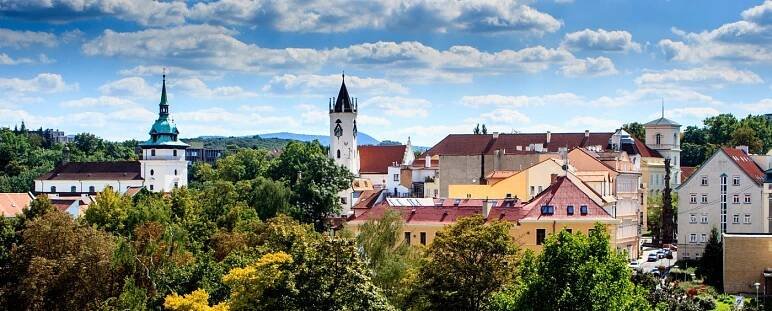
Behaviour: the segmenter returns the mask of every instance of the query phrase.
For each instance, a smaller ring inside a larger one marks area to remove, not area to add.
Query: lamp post
[[[752,285],[755,287],[756,292],[756,296],[757,310],[759,306],[759,291],[760,283],[758,282],[756,282]]]

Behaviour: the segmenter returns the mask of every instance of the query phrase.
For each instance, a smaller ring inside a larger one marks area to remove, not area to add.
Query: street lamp
[[[760,283],[758,282],[756,282],[752,285],[755,287],[756,292],[756,296],[757,310],[759,306],[759,291]]]

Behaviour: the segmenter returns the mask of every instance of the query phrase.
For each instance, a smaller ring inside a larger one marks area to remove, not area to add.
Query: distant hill
[[[278,133],[274,133],[260,134],[259,136],[264,139],[272,138],[289,140],[308,141],[318,140],[322,145],[329,146],[329,136],[325,135],[317,135],[301,134],[285,132],[280,132]],[[359,132],[357,137],[359,145],[376,145],[380,144],[380,141],[364,133]]]

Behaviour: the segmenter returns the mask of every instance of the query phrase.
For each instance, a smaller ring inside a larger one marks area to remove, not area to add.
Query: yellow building
[[[548,235],[564,229],[574,232],[588,233],[595,223],[605,224],[612,238],[616,233],[616,229],[619,222],[604,210],[596,193],[574,177],[557,177],[554,182],[526,204],[513,198],[493,200],[475,199],[388,198],[371,208],[356,210],[354,216],[345,224],[356,233],[358,226],[369,220],[379,219],[389,210],[398,212],[402,215],[404,222],[403,238],[407,243],[415,245],[427,245],[432,242],[437,232],[462,217],[481,215],[488,221],[506,221],[514,223],[511,234],[522,248],[537,251],[542,250],[542,244]]]
[[[561,160],[549,158],[520,171],[495,171],[487,176],[488,184],[482,185],[457,184],[448,186],[449,198],[480,199],[497,199],[514,198],[525,201],[529,200],[549,186],[551,181],[552,175],[565,175]],[[575,173],[574,168],[569,166],[569,173]]]
[[[756,289],[754,285],[758,283],[758,293],[760,297],[768,296],[772,296],[772,234],[729,234],[725,233],[722,235],[723,247],[723,278],[724,292],[731,294],[743,293],[756,295]]]

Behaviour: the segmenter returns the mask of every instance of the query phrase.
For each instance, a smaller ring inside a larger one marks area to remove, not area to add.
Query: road
[[[677,260],[677,251],[672,252],[674,258],[670,259],[664,258],[660,259],[655,262],[647,262],[648,255],[651,253],[656,253],[659,248],[644,248],[641,259],[639,259],[639,264],[642,272],[649,273],[655,268],[659,268],[657,267],[662,266],[670,267],[674,266]]]

